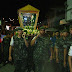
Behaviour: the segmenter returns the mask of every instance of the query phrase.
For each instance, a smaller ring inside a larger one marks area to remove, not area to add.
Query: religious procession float
[[[27,6],[21,8],[17,11],[18,15],[19,23],[21,28],[23,28],[23,30],[27,37],[28,36],[33,36],[39,33],[39,32],[38,28],[36,28],[38,20],[40,10],[39,10],[32,6],[28,4]]]

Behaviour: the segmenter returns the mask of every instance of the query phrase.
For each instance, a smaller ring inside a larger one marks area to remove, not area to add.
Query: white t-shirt
[[[14,46],[14,41],[13,36],[12,36],[10,44],[12,46]]]
[[[72,47],[71,45],[68,53],[69,56],[72,56]]]

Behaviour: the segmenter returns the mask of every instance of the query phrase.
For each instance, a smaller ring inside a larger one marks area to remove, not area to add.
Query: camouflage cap
[[[57,29],[56,29],[55,33],[58,32],[60,31]]]
[[[60,33],[64,31],[62,30],[59,31]]]
[[[69,31],[65,28],[67,27],[64,27],[63,32],[67,32]]]
[[[43,26],[42,26],[38,29],[42,30],[40,29],[44,29],[45,31],[45,27]]]
[[[17,26],[16,31],[21,30],[23,30],[23,28],[19,27],[18,28]]]
[[[47,28],[46,31],[50,31],[55,32],[58,30],[54,28]]]
[[[20,27],[15,28],[12,32],[12,33],[17,31],[20,30],[24,30]]]

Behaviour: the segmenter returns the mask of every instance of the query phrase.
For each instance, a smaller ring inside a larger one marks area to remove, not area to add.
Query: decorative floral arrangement
[[[34,30],[34,26],[25,26],[23,29],[24,33],[29,36],[32,35],[37,35],[39,32],[39,30],[35,29],[37,30]]]
[[[33,31],[34,27],[35,26],[24,26],[24,29],[32,29]]]

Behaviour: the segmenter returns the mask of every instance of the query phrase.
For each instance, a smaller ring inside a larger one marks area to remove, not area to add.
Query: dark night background
[[[39,21],[43,21],[45,19],[45,15],[49,10],[50,8],[59,7],[57,6],[62,7],[63,6],[64,8],[64,4],[66,0],[2,0],[0,3],[0,8],[1,6],[0,13],[0,17],[3,17],[7,19],[10,17],[11,18],[17,18],[17,10],[22,7],[23,7],[28,4],[29,4],[35,7],[40,10],[39,19]]]

